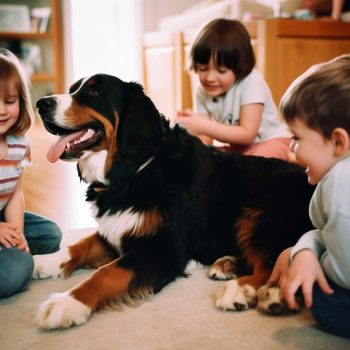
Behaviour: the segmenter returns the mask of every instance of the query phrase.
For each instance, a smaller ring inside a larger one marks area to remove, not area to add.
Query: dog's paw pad
[[[247,307],[248,309],[247,304],[243,304],[235,302],[233,305],[234,305],[234,310],[237,311],[243,311],[247,309]]]
[[[80,325],[86,323],[91,313],[91,309],[82,303],[72,297],[67,293],[56,293],[51,295],[49,299],[40,305],[38,313],[35,319],[35,321],[39,328],[44,329],[59,329],[68,328],[75,325]]]

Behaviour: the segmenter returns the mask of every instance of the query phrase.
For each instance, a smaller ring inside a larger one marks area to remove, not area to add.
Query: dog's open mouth
[[[66,133],[60,136],[57,142],[54,143],[50,148],[47,155],[48,160],[53,163],[59,159],[78,159],[81,155],[82,151],[86,150],[90,148],[98,143],[103,134],[101,130],[96,130],[89,128],[85,129],[79,130],[66,130]]]

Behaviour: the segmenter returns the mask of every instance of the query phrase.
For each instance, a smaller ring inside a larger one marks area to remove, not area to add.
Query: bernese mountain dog
[[[34,278],[57,276],[67,277],[78,268],[88,266],[96,269],[86,280],[68,291],[53,294],[40,306],[36,319],[40,328],[47,329],[64,328],[85,323],[93,312],[113,303],[123,303],[147,298],[181,276],[186,276],[186,267],[190,260],[211,266],[208,277],[225,280],[232,279],[218,292],[216,304],[219,309],[240,310],[255,306],[267,313],[279,313],[287,311],[277,287],[266,284],[279,253],[296,242],[301,235],[312,228],[308,213],[308,205],[314,190],[308,183],[305,171],[298,166],[281,160],[222,152],[207,146],[178,125],[170,126],[169,122],[158,110],[139,84],[134,82],[125,82],[111,75],[97,74],[72,84],[69,94],[46,96],[37,101],[38,112],[47,131],[60,137],[47,153],[49,161],[54,162],[59,159],[77,162],[79,177],[89,184],[86,200],[92,204],[98,225],[97,232],[73,245],[52,254],[35,256]]]

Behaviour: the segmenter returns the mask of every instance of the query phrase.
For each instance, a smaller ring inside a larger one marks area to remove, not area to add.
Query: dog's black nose
[[[54,98],[52,97],[44,97],[40,99],[39,99],[36,104],[36,107],[41,110],[45,111],[49,111],[54,109],[55,108],[57,104]]]

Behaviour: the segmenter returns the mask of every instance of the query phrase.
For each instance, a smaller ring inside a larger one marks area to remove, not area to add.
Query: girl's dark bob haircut
[[[208,64],[212,56],[216,66],[225,66],[233,71],[237,80],[242,80],[251,72],[255,65],[255,55],[251,44],[250,37],[248,32],[240,21],[221,18],[210,22],[200,31],[191,47],[190,56],[190,69],[197,71],[196,64]]]

